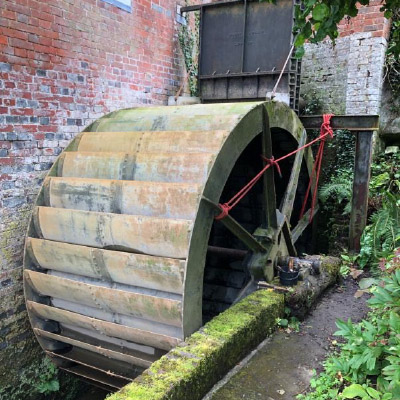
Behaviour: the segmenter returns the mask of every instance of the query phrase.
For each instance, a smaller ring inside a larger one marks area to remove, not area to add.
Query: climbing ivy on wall
[[[391,32],[390,37],[388,45],[388,53],[386,59],[386,77],[390,87],[395,99],[400,99],[400,57],[394,49],[399,45],[400,39],[400,9],[393,14]],[[396,111],[400,111],[400,104],[394,104],[393,107]]]
[[[182,25],[178,33],[179,42],[183,53],[189,88],[191,96],[198,96],[198,86],[197,82],[198,68],[199,40],[199,26],[200,16],[198,12],[186,13],[185,19],[187,24]],[[194,21],[190,20],[190,15],[194,15]]]

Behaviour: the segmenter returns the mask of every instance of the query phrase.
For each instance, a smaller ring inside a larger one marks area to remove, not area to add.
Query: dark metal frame
[[[267,91],[271,91],[281,72],[279,64],[270,70],[257,71],[254,67],[254,71],[244,71],[245,55],[246,50],[245,41],[246,37],[248,6],[253,0],[226,0],[213,3],[200,4],[186,7],[182,7],[181,12],[185,12],[200,11],[200,40],[198,78],[199,89],[202,102],[237,101],[264,100]],[[225,72],[220,72],[211,74],[210,71],[203,71],[204,63],[203,38],[204,26],[204,12],[209,8],[219,8],[239,4],[243,4],[244,9],[243,28],[243,41],[241,56],[241,66],[240,71],[231,72],[229,69]],[[283,74],[284,78],[281,83],[287,81],[279,90],[288,93],[290,106],[293,110],[298,111],[299,101],[300,76],[301,68],[301,61],[292,54]],[[294,39],[293,34],[291,35],[288,52]],[[253,89],[243,97],[243,92],[247,92],[249,86]],[[294,0],[292,4],[298,4],[300,0]],[[293,21],[294,19],[294,8],[293,10]]]
[[[349,251],[360,252],[360,243],[361,237],[366,225],[367,220],[368,200],[369,186],[373,144],[373,132],[378,130],[379,126],[379,115],[338,115],[331,118],[331,125],[333,129],[346,129],[355,133],[356,137],[355,162],[352,201],[349,236]],[[300,118],[306,130],[307,129],[319,129],[323,121],[322,116],[305,116]]]

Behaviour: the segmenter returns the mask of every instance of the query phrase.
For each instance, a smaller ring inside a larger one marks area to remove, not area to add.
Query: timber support
[[[356,136],[355,163],[354,171],[353,190],[349,235],[349,250],[353,252],[360,252],[360,240],[367,221],[368,197],[371,165],[372,161],[373,132],[379,130],[379,115],[374,115],[346,116],[338,115],[331,118],[331,127],[334,129],[346,129],[352,131]],[[318,129],[321,125],[323,121],[322,116],[307,116],[300,117],[305,129]]]

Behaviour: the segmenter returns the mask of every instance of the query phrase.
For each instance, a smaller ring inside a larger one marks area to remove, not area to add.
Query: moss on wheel
[[[276,328],[275,319],[283,315],[284,307],[284,296],[268,290],[261,290],[252,294],[215,318],[155,363],[139,377],[118,392],[108,397],[107,400],[166,400],[201,399],[210,388],[216,382],[254,347]]]

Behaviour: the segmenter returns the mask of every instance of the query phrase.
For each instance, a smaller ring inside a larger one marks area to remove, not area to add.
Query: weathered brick
[[[0,63],[0,72],[7,72],[11,71],[11,65],[8,63]]]

